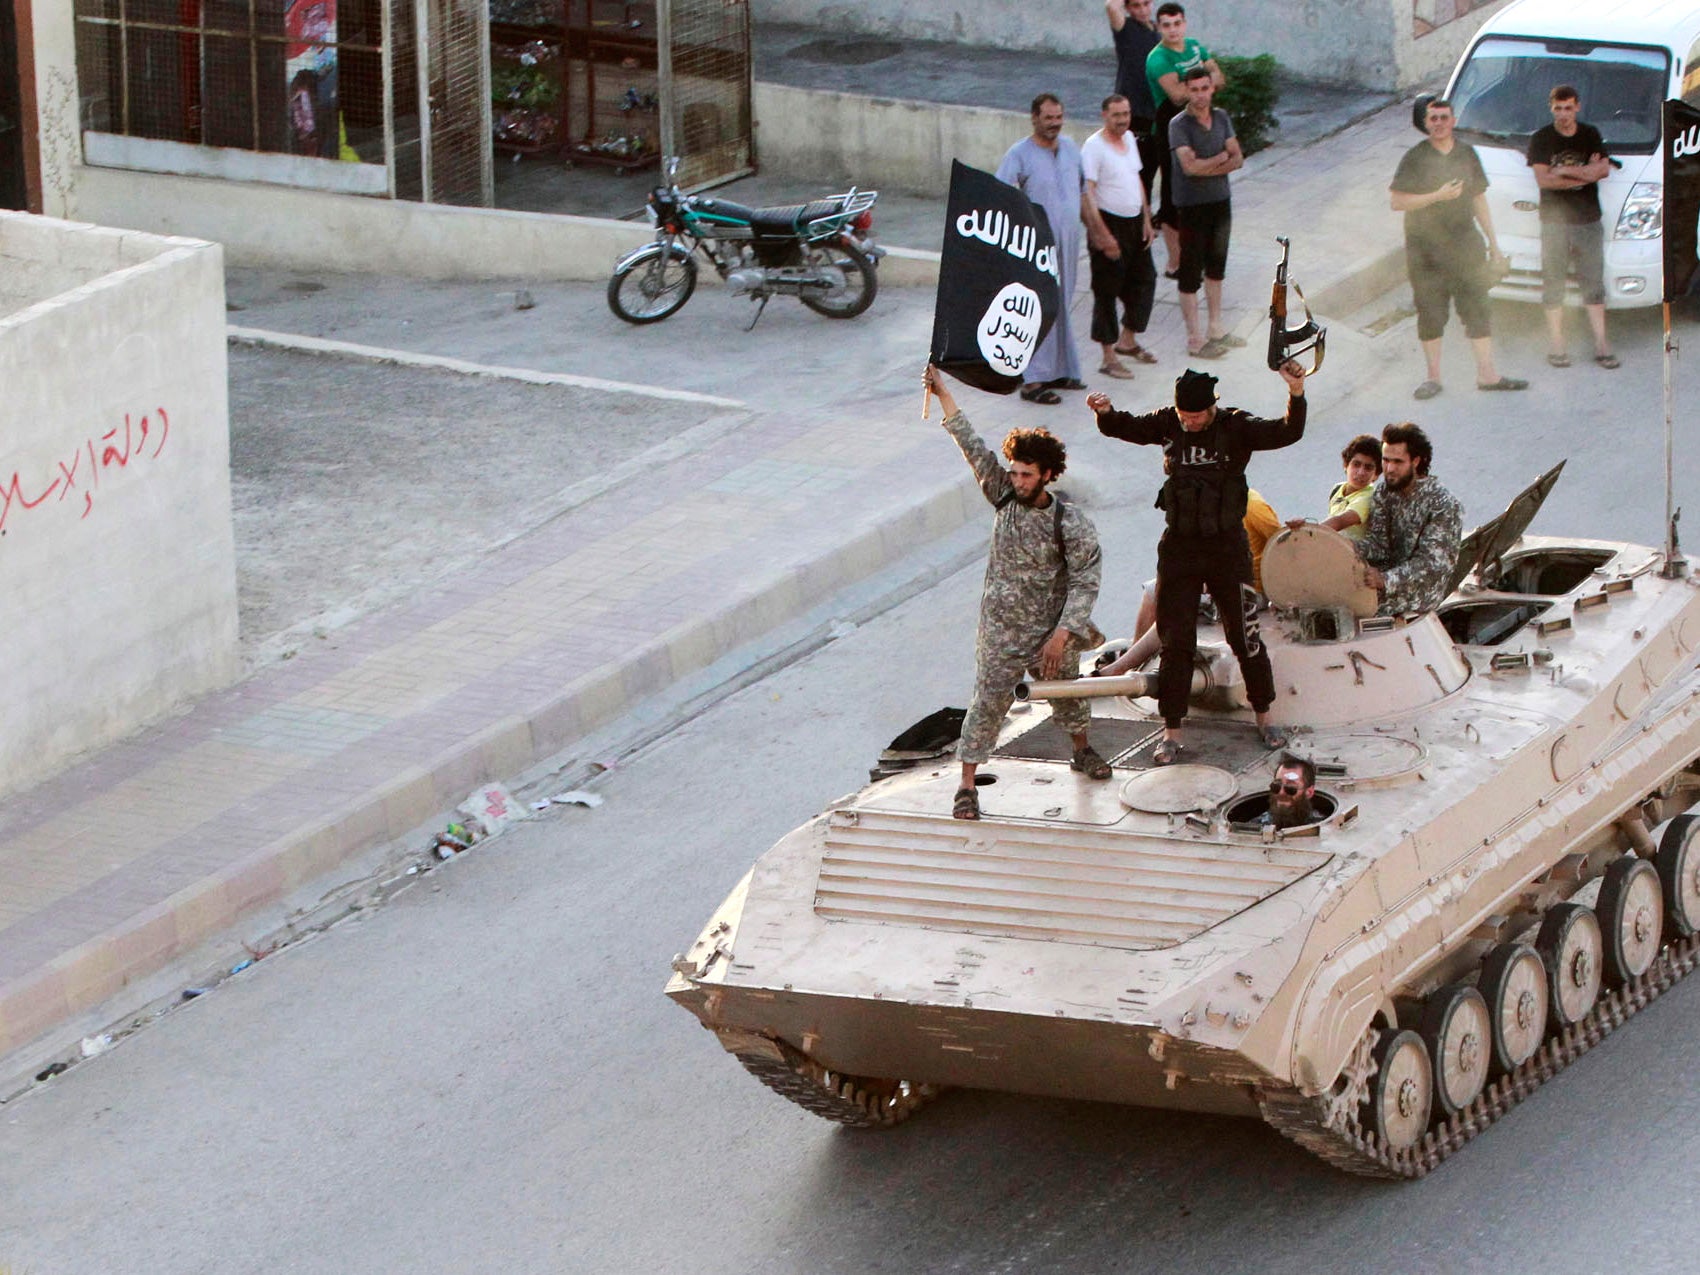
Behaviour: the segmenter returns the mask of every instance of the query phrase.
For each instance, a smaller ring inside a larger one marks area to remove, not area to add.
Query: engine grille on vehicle
[[[817,914],[828,918],[1140,949],[1167,948],[1200,934],[1314,871],[1332,856],[1313,843],[1217,843],[1065,828],[999,826],[990,838],[983,830],[953,826],[940,819],[861,810],[852,825],[834,821],[829,828],[813,905]]]

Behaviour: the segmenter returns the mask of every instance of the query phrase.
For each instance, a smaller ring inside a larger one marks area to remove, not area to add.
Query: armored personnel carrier
[[[846,1124],[879,1128],[902,1121],[948,1086],[962,1086],[1254,1116],[1345,1171],[1400,1179],[1424,1175],[1695,967],[1700,947],[1700,591],[1661,550],[1614,542],[1524,536],[1556,469],[1465,542],[1450,597],[1434,614],[1378,618],[1347,542],[1321,527],[1285,532],[1267,547],[1262,574],[1275,611],[1261,626],[1277,677],[1276,720],[1296,728],[1291,750],[1313,761],[1318,777],[1312,822],[1280,829],[1265,819],[1274,755],[1257,741],[1232,657],[1203,629],[1185,765],[1152,766],[1160,731],[1144,676],[1031,686],[1033,712],[1011,715],[992,763],[980,769],[981,822],[953,821],[954,759],[914,731],[884,756],[877,780],[788,835],[757,861],[675,965],[667,989],[757,1078],[815,1113]],[[1092,739],[1116,769],[1108,784],[1069,771],[1067,739],[1046,722],[1045,695],[1099,691]]]

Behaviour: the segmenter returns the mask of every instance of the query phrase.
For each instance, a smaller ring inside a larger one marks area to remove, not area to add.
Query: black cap
[[[1218,378],[1188,368],[1175,382],[1175,405],[1179,410],[1195,412],[1207,410],[1217,402],[1215,388]]]

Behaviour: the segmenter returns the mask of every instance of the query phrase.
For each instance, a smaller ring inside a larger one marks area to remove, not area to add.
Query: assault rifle
[[[1267,361],[1270,370],[1278,370],[1286,363],[1308,353],[1314,355],[1312,365],[1304,374],[1313,375],[1322,365],[1325,349],[1326,329],[1315,322],[1302,293],[1296,284],[1289,285],[1288,274],[1290,246],[1289,238],[1278,236],[1276,240],[1282,247],[1282,254],[1276,270],[1269,313],[1270,321]],[[1288,328],[1288,295],[1289,286],[1297,297],[1305,321],[1298,327]]]

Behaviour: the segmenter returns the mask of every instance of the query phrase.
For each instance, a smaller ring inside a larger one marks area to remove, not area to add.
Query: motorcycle
[[[657,186],[648,197],[648,209],[657,229],[654,241],[626,255],[617,263],[607,289],[608,305],[619,318],[636,325],[658,322],[678,311],[695,291],[698,268],[693,248],[709,261],[735,294],[746,294],[760,303],[749,327],[753,328],[773,295],[794,295],[811,310],[831,318],[851,318],[865,311],[877,295],[876,261],[886,253],[871,240],[872,209],[879,192],[855,190],[799,205],[755,209],[727,200],[681,193],[676,183],[678,159],[669,160],[665,185]]]

